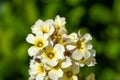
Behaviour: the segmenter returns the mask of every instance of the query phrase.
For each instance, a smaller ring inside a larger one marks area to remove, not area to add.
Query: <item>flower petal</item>
[[[92,56],[93,55],[95,58],[96,53],[97,52],[93,49],[89,50]]]
[[[80,70],[80,66],[73,63],[71,67],[72,67],[72,70],[74,74],[78,74]]]
[[[36,80],[44,80],[44,76],[40,74],[39,73],[36,77]]]
[[[68,57],[66,57],[66,59],[63,63],[62,61],[62,66],[60,67],[65,68],[66,68],[72,65],[71,59]]]
[[[81,52],[81,51],[76,49],[72,54],[72,58],[76,60],[78,60],[82,59],[84,55],[83,56],[83,52]]]
[[[57,56],[55,56],[59,58],[57,59],[63,59],[64,57],[64,55],[63,54],[65,50],[63,45],[59,44],[56,44],[54,48],[54,49],[56,52]]]
[[[63,76],[63,71],[61,69],[55,70],[57,69],[51,69],[53,70],[49,71],[48,75],[50,79],[54,80],[58,80],[59,78]]]
[[[33,46],[29,48],[28,51],[29,56],[34,56],[38,53],[40,49],[34,46]]]
[[[73,77],[72,75],[73,80],[78,80],[78,78],[75,74]]]
[[[83,52],[86,52],[84,54],[84,58],[87,59],[91,56],[91,53],[87,50]]]
[[[93,48],[92,44],[87,44],[87,49],[89,50]]]
[[[87,33],[82,37],[84,38],[86,42],[92,40],[92,38],[90,34],[88,33]]]
[[[66,47],[68,50],[72,50],[75,49],[75,46],[71,45],[67,45]]]
[[[92,55],[90,58],[86,60],[85,64],[88,66],[94,66],[96,64],[96,60]]]
[[[54,48],[55,51],[63,53],[65,51],[64,46],[60,44],[56,44]]]
[[[27,39],[26,37],[26,41],[32,44],[34,44],[35,36],[32,34],[28,34]]]

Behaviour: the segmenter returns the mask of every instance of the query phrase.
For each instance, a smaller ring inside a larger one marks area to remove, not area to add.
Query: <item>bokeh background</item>
[[[97,65],[93,67],[88,68],[88,67],[81,68],[81,73],[82,80],[84,80],[84,77],[92,72],[96,75],[96,80],[120,80],[120,0],[0,0],[0,80],[28,80],[29,75],[28,72],[29,66],[29,62],[30,58],[27,53],[27,49],[31,46],[27,43],[25,39],[27,35],[27,34],[31,32],[31,27],[35,22],[36,20],[40,19],[45,20],[50,18],[54,19],[56,15],[61,15],[59,16],[65,17],[67,22],[66,27],[67,28],[69,33],[73,32],[77,32],[80,29],[82,34],[89,32],[93,37],[92,43],[97,53],[96,55]]]

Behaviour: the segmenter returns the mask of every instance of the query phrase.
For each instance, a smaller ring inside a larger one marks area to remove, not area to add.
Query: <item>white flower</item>
[[[90,57],[85,61],[85,64],[88,66],[93,66],[97,63],[96,62],[95,56],[96,52],[94,49],[91,49],[90,52],[92,53]]]
[[[32,28],[31,28],[33,33],[37,34],[42,33],[43,34],[52,35],[52,34],[54,31],[53,20],[46,20],[44,23],[42,20],[38,20],[37,22],[36,20],[35,26],[34,24]]]
[[[62,63],[61,64],[61,68],[66,68],[72,65],[71,59],[70,58],[66,56]]]
[[[49,71],[48,75],[51,80],[57,80],[61,77],[63,76],[63,71],[59,68],[57,69],[53,69]]]
[[[46,72],[42,63],[31,62],[30,67],[29,74],[30,72],[31,78],[33,78],[31,77],[35,78],[33,77],[34,75],[36,80],[44,80],[45,75],[46,77]]]
[[[91,34],[89,34],[88,33],[84,35],[81,39],[77,41],[76,45],[76,49],[72,54],[73,59],[78,60],[80,60],[84,58],[84,59],[88,59],[89,58],[91,54],[89,50],[93,49],[92,48],[92,46],[89,41],[93,38],[89,35]]]
[[[90,51],[91,55],[88,59],[84,59],[84,58],[75,62],[75,64],[80,65],[82,68],[85,64],[90,67],[95,65],[96,63],[96,59],[94,58],[96,53],[94,49],[91,49]]]
[[[60,28],[65,26],[66,22],[65,23],[65,18],[62,17],[62,19],[58,14],[55,18],[55,27]]]
[[[63,70],[61,70],[67,68],[72,65],[71,59],[68,57],[67,57],[63,60],[59,61],[57,65],[53,67],[51,66],[46,65],[45,69],[46,67],[46,70],[50,71],[48,73],[48,77],[53,80],[58,80],[59,78],[63,76]]]
[[[55,26],[56,32],[63,34],[68,32],[67,31],[65,27],[66,21],[65,23],[65,18],[64,17],[60,17],[58,14],[55,18],[54,24]]]
[[[51,45],[47,45],[49,46],[45,48],[45,52],[44,50],[41,56],[41,60],[42,62],[47,64],[51,66],[56,66],[58,64],[58,60],[63,59],[64,59],[64,50],[65,52],[64,46],[60,44],[56,44],[54,47],[54,49]]]
[[[26,37],[26,41],[34,45],[28,49],[28,53],[31,57],[32,56],[36,55],[39,51],[40,50],[41,50],[48,45],[48,41],[47,40],[48,36],[46,35],[44,35],[40,34],[35,36],[32,34],[28,34],[27,39]]]
[[[78,37],[77,33],[70,33],[72,34],[68,35],[69,40],[70,38],[71,43],[74,43],[78,41]]]
[[[58,80],[78,80],[78,77],[75,75],[79,73],[79,66],[78,66],[74,64],[73,65],[67,68],[63,69],[64,72],[63,77],[62,77]]]

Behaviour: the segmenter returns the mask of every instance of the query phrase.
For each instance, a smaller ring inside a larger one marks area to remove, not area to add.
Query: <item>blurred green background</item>
[[[28,72],[29,66],[29,62],[30,58],[27,53],[27,50],[30,46],[26,41],[25,39],[27,35],[27,34],[31,32],[31,27],[35,22],[36,20],[40,19],[45,20],[51,18],[55,19],[55,16],[59,14],[60,16],[65,17],[67,22],[66,26],[68,30],[69,33],[73,32],[77,32],[80,29],[83,34],[87,32],[89,32],[93,37],[93,38],[92,42],[97,52],[96,58],[97,62],[96,66],[90,68],[86,67],[82,68],[81,69],[82,80],[84,80],[84,77],[92,72],[96,74],[96,80],[120,80],[120,0],[0,0],[0,80],[28,80],[29,75]]]

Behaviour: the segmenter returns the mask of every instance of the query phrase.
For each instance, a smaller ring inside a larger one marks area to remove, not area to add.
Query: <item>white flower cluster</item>
[[[58,16],[56,16],[55,20],[49,19],[45,21],[40,20],[36,21],[35,25],[32,26],[32,34],[28,34],[27,39],[26,37],[27,42],[32,44],[32,45],[28,50],[29,57],[30,56],[34,58],[30,61],[30,68],[29,72],[30,76],[29,80],[78,80],[77,74],[79,73],[80,69],[80,67],[82,67],[85,65],[89,66],[93,66],[96,64],[95,55],[96,53],[92,46],[92,45],[90,42],[92,39],[91,35],[87,33],[86,34],[82,36],[79,31],[77,35],[77,33],[72,33],[68,35],[65,27],[66,21],[65,23],[65,18]]]

